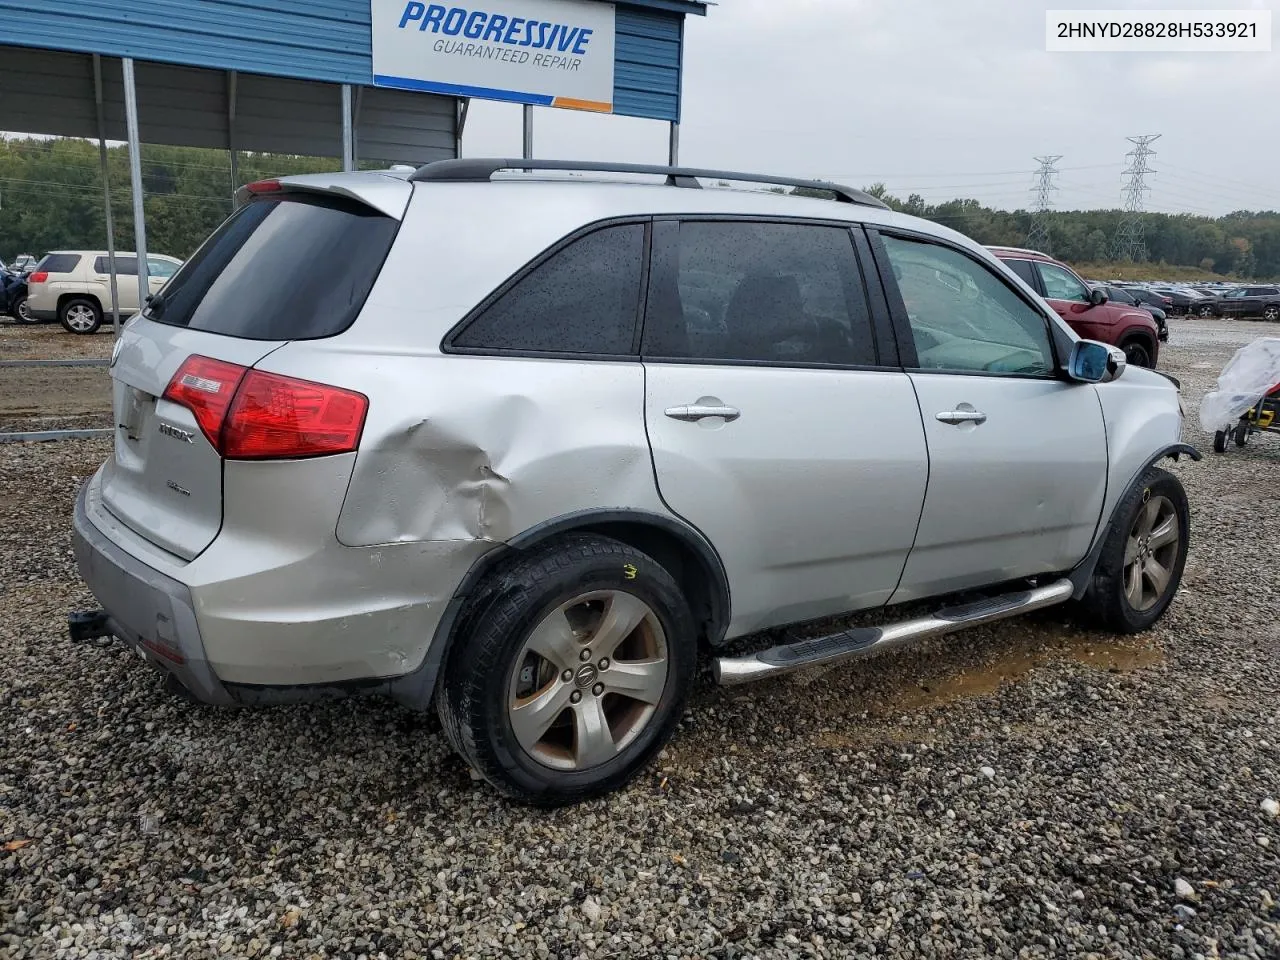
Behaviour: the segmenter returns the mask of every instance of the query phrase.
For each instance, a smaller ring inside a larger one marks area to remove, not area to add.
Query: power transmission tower
[[[1135,146],[1127,155],[1129,165],[1122,174],[1125,216],[1120,223],[1114,243],[1114,259],[1139,262],[1147,260],[1147,252],[1145,243],[1143,214],[1145,197],[1150,188],[1146,183],[1146,175],[1157,173],[1148,164],[1149,159],[1156,154],[1149,146],[1162,135],[1157,134],[1126,138]]]
[[[1062,159],[1062,155],[1034,157],[1040,165],[1033,188],[1034,199],[1032,207],[1034,214],[1027,240],[1027,247],[1051,254],[1048,215],[1052,208],[1052,193],[1058,189],[1053,182],[1053,178],[1058,172],[1055,168],[1056,161]]]

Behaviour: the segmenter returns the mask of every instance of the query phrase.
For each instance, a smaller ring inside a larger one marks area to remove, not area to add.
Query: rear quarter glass
[[[318,194],[292,193],[258,197],[232,214],[167,284],[161,298],[150,306],[145,315],[156,322],[240,338],[260,340],[306,340],[335,336],[349,327],[363,306],[395,238],[400,222],[357,202]]]
[[[34,272],[44,272],[54,274],[65,274],[74,272],[78,267],[81,259],[79,255],[73,254],[49,254],[40,261]]]

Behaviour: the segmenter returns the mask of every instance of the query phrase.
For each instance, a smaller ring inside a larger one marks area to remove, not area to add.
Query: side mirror
[[[1089,301],[1092,306],[1100,306],[1108,301],[1108,297],[1105,291],[1099,288],[1094,288],[1090,290]]]
[[[1123,351],[1100,342],[1088,340],[1080,340],[1075,343],[1068,360],[1067,371],[1069,378],[1078,381],[1092,383],[1104,383],[1112,381],[1120,377],[1126,368],[1127,362]]]

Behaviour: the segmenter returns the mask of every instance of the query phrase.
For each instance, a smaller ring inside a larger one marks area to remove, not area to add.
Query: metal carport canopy
[[[415,164],[458,156],[466,101],[454,97],[373,86],[371,0],[44,0],[0,0],[0,130],[130,141],[140,298],[147,294],[146,249],[138,143],[147,142],[231,150],[233,177],[237,150],[343,157],[344,168],[354,169],[356,157]],[[705,14],[707,3],[696,0],[616,0],[613,113],[670,121],[673,156],[680,113],[684,16]],[[108,204],[108,241],[114,248]]]

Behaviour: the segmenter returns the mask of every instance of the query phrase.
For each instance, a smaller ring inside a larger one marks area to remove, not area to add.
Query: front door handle
[[[955,410],[941,412],[936,415],[936,419],[941,422],[953,425],[958,425],[966,423],[982,424],[986,422],[988,416],[983,413],[975,410]]]
[[[695,422],[703,419],[717,417],[730,421],[738,419],[741,415],[739,409],[725,405],[713,405],[700,403],[667,408],[664,412],[666,416],[673,419],[690,422]]]

